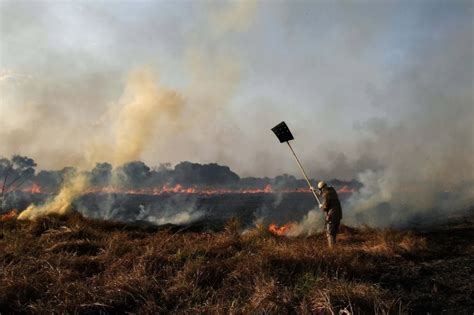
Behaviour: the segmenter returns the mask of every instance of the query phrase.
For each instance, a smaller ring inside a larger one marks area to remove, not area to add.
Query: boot
[[[328,246],[331,250],[334,246],[335,244],[335,239],[332,235],[328,234],[327,235]]]

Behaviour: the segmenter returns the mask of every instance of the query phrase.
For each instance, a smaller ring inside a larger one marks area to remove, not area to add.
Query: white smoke
[[[184,196],[175,195],[163,201],[158,202],[154,204],[143,205],[139,205],[139,210],[137,214],[132,220],[140,220],[149,222],[157,225],[170,224],[183,225],[197,220],[201,218],[206,214],[205,210],[198,207],[197,200],[194,198],[188,198]]]
[[[287,236],[293,237],[306,235],[307,236],[319,232],[324,229],[325,220],[321,210],[319,209],[312,209],[298,222],[294,224],[288,232]]]
[[[194,211],[191,210],[178,212],[173,211],[169,213],[164,213],[158,217],[154,216],[148,216],[146,220],[150,222],[158,225],[169,224],[173,224],[180,225],[188,223],[195,221],[203,216],[205,212],[199,211]]]

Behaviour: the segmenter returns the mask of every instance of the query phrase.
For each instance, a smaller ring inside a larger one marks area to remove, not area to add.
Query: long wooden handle
[[[321,203],[315,191],[311,189],[312,186],[298,158],[293,149],[288,141],[285,143],[287,143],[298,165],[303,175],[307,182],[307,183],[319,205],[321,205]]]

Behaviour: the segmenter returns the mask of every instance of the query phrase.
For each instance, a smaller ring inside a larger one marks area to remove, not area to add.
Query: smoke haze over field
[[[149,1],[112,3],[107,1],[45,2],[1,1],[0,6],[0,155],[20,154],[32,156],[41,169],[59,169],[68,165],[90,169],[97,163],[106,161],[117,165],[141,159],[149,165],[190,160],[202,163],[216,162],[228,166],[241,176],[274,176],[284,173],[300,175],[287,149],[278,143],[269,129],[282,120],[287,122],[296,137],[294,145],[311,178],[358,179],[365,187],[351,198],[348,208],[352,222],[369,222],[381,225],[397,222],[416,210],[422,214],[428,209],[447,210],[471,206],[474,198],[474,19],[473,1],[392,2],[388,3],[256,1],[224,2],[157,2]],[[455,193],[457,197],[447,202],[439,198],[440,192]]]

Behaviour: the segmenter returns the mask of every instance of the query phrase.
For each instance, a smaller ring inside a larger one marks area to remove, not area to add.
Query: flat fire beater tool
[[[312,186],[298,158],[289,142],[290,140],[294,140],[294,138],[291,132],[285,122],[284,121],[282,122],[271,129],[275,134],[281,143],[286,142],[292,153],[302,173],[318,204],[318,205],[322,205],[316,193],[312,188]]]

